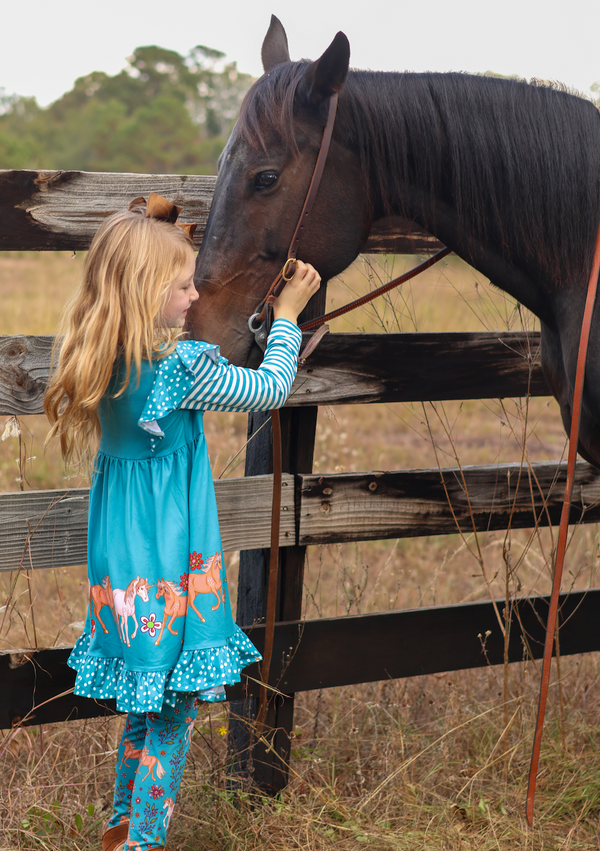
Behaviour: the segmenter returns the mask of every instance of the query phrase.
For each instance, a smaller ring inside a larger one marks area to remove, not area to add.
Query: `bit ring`
[[[286,282],[290,281],[295,273],[295,268],[293,273],[289,277],[287,276],[288,268],[289,264],[296,264],[296,258],[290,256],[286,261],[282,270],[282,277]]]

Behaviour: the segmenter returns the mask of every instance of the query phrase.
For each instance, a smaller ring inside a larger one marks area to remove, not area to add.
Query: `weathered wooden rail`
[[[195,240],[197,247],[201,243],[210,207],[216,178],[209,176],[122,174],[37,170],[0,170],[0,250],[85,250],[99,226],[109,214],[125,209],[133,198],[155,191],[182,207],[180,222],[198,222]],[[439,248],[439,242],[429,234],[417,230],[406,220],[395,218],[380,221],[374,229],[366,248],[366,252],[405,253],[431,253]]]
[[[282,693],[270,708],[274,753],[254,748],[254,778],[266,789],[278,789],[285,783],[295,691],[494,664],[503,660],[503,645],[492,602],[309,621],[300,618],[305,547],[314,544],[529,527],[558,522],[566,466],[548,462],[522,467],[516,464],[459,468],[312,475],[312,461],[317,405],[489,398],[548,394],[539,363],[538,334],[495,332],[474,334],[332,335],[325,338],[298,379],[282,416],[285,469],[276,632],[272,682]],[[125,208],[131,198],[155,189],[183,207],[182,221],[199,220],[196,240],[201,241],[215,182],[210,177],[86,174],[76,172],[0,171],[0,250],[86,249],[97,227],[111,212]],[[269,541],[269,433],[264,428],[247,453],[246,478],[215,482],[224,548],[241,550],[237,618],[260,648],[264,631],[265,548]],[[82,564],[86,555],[87,489],[0,494],[0,570]],[[72,696],[73,673],[66,665],[69,647],[0,653],[0,680],[6,696],[0,703],[0,727],[92,716],[114,711],[114,706]],[[52,337],[0,337],[0,414],[40,414],[50,361]],[[600,649],[596,625],[600,588],[562,598],[561,653],[568,654]],[[541,656],[546,598],[516,600],[519,617],[512,620],[509,660]],[[385,220],[371,234],[366,250],[402,253],[430,253],[439,244],[402,220]],[[571,522],[600,521],[600,472],[582,462],[577,467]],[[253,680],[229,690],[232,712],[251,721],[255,707]],[[232,724],[239,767],[244,768],[247,727]],[[261,414],[249,417],[250,434],[265,421]],[[491,631],[484,650],[478,637]],[[322,313],[324,293],[312,311]]]
[[[275,630],[272,679],[284,695],[309,690],[502,664],[504,660],[504,641],[492,602],[478,602],[454,606],[439,606],[363,615],[277,623]],[[0,702],[0,730],[19,723],[30,725],[115,713],[115,701],[94,701],[72,695],[75,673],[66,663],[71,647],[0,653],[0,682],[5,686],[7,697]],[[560,599],[561,656],[600,650],[600,632],[597,628],[600,588],[563,594]],[[509,661],[516,662],[543,657],[544,631],[549,597],[523,597],[515,600],[510,626]],[[245,692],[257,695],[258,665],[248,668],[248,684],[227,688],[228,700],[237,701]],[[264,625],[244,628],[259,650],[264,644]],[[505,600],[497,600],[496,605],[502,610]]]

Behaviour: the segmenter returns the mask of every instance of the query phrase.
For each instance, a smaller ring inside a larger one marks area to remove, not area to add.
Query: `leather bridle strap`
[[[430,258],[407,272],[384,285],[336,310],[299,325],[300,330],[307,331],[316,328],[333,319],[343,315],[353,310],[370,302],[376,298],[397,287],[431,267],[444,257],[451,253],[451,249],[446,246]]]
[[[272,302],[278,294],[277,290],[282,281],[289,281],[295,272],[295,263],[300,242],[307,222],[313,207],[323,173],[331,142],[338,102],[338,94],[334,93],[329,99],[328,114],[319,151],[305,199],[295,230],[292,237],[284,265],[271,284],[263,301],[249,321],[259,325],[264,321],[266,312],[266,305]]]
[[[537,720],[529,776],[526,810],[527,819],[530,827],[532,826],[536,782],[551,667],[552,654],[556,629],[558,604],[567,540],[571,499],[576,461],[585,368],[592,316],[594,307],[600,267],[600,226],[599,224],[592,267],[588,287],[580,338],[573,398],[566,485],[561,515],[551,598],[548,614]]]
[[[291,241],[286,264],[296,259],[299,246],[307,222],[313,207],[324,169],[330,146],[335,120],[338,102],[338,94],[334,93],[329,99],[328,114],[327,120],[309,188],[305,200],[295,231]]]
[[[271,414],[273,449],[273,488],[270,555],[269,562],[265,640],[261,670],[261,683],[256,725],[256,735],[260,737],[264,728],[268,702],[267,690],[274,639],[279,558],[279,546],[282,476],[281,430],[279,412],[274,410]],[[254,322],[260,324],[268,321],[267,305],[272,303],[277,295],[277,288],[282,281],[290,280],[295,271],[295,264],[298,248],[315,201],[329,150],[334,126],[339,94],[335,93],[329,98],[328,115],[320,147],[307,193],[288,251],[286,262],[272,283],[261,305],[249,321],[251,331]]]

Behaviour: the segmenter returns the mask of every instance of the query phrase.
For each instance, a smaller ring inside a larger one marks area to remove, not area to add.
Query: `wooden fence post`
[[[294,696],[272,698],[267,713],[264,737],[271,743],[268,750],[261,741],[252,744],[252,728],[257,712],[257,698],[232,701],[228,740],[232,772],[241,778],[248,777],[250,756],[252,756],[252,780],[263,791],[274,795],[287,785],[293,723]],[[283,473],[312,473],[318,406],[281,410]],[[238,586],[237,623],[244,627],[263,621],[266,614],[269,549],[243,551],[240,555]],[[303,580],[306,546],[294,546],[279,549],[279,574],[276,613],[276,621],[300,619],[302,614]],[[260,428],[260,433],[252,440],[247,449],[245,475],[250,476],[272,472],[271,429],[267,413],[249,414],[248,431],[249,440]],[[305,321],[324,313],[326,298],[326,283],[299,319]],[[297,533],[300,520],[297,516],[295,525]]]

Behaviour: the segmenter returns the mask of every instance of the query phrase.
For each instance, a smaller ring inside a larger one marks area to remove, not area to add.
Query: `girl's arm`
[[[297,369],[297,359],[302,337],[297,325],[286,319],[280,318],[273,323],[262,365],[256,370],[246,369],[227,364],[222,358],[216,364],[207,352],[200,357],[194,370],[194,383],[178,407],[188,409],[230,411],[250,411],[269,410],[282,407],[288,397]]]
[[[180,407],[204,410],[219,410],[238,411],[269,410],[283,406],[289,394],[297,369],[297,359],[302,337],[296,323],[299,314],[320,287],[320,277],[313,266],[297,260],[295,273],[273,305],[274,321],[268,340],[264,359],[258,370],[249,370],[222,363],[215,364],[207,354],[201,359],[194,384],[182,402]]]
[[[281,407],[289,394],[297,369],[297,358],[301,341],[301,333],[296,324],[296,318],[320,285],[320,278],[313,266],[297,261],[297,271],[274,304],[274,320],[262,365],[256,371],[229,365],[226,360],[217,357],[218,347],[203,343],[181,342],[175,351],[159,362],[152,390],[139,421],[140,427],[155,435],[164,436],[157,422],[171,412],[181,408],[200,410],[240,411],[267,410]]]

